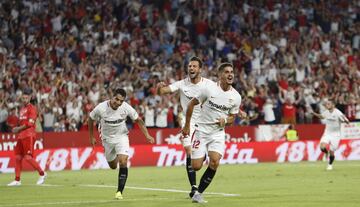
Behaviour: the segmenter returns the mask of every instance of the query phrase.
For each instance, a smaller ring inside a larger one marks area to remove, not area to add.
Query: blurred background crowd
[[[354,0],[204,0],[48,0],[1,0],[0,5],[0,120],[1,133],[8,131],[17,124],[21,92],[25,88],[33,88],[34,102],[39,109],[38,131],[71,131],[86,130],[89,111],[100,102],[109,98],[110,88],[122,87],[127,90],[129,102],[145,120],[147,127],[177,127],[182,116],[177,95],[158,97],[155,87],[157,82],[164,81],[169,84],[186,77],[188,58],[198,55],[204,62],[202,76],[216,80],[216,66],[223,61],[232,61],[236,74],[235,87],[242,96],[242,109],[249,114],[246,120],[236,120],[236,125],[248,125],[290,123],[319,123],[310,113],[323,110],[322,102],[326,98],[334,99],[338,108],[351,120],[360,119],[360,0]]]

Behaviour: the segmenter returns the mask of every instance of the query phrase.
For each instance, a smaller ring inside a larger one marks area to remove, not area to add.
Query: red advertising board
[[[224,156],[220,163],[225,164],[238,164],[268,162],[276,162],[280,163],[287,162],[314,161],[321,160],[323,155],[320,150],[318,141],[298,141],[296,142],[253,142],[237,144],[227,144]],[[59,171],[67,169],[71,170],[90,169],[107,169],[108,167],[103,151],[102,147],[90,148],[92,147],[82,147],[78,148],[63,148],[36,150],[36,159],[42,167],[49,171]],[[167,166],[177,166],[185,164],[186,158],[185,153],[180,145],[135,145],[130,149],[129,158],[129,166],[156,166],[160,167]],[[352,140],[342,140],[339,147],[335,155],[337,160],[360,160],[360,139],[354,139]],[[5,173],[14,172],[14,167],[15,163],[14,156],[12,151],[2,151],[0,154],[0,172]],[[26,165],[22,169],[31,170],[30,166]]]
[[[268,141],[272,140],[279,141],[275,138],[285,134],[284,127],[281,125],[260,125],[258,126],[236,126],[226,127],[226,138],[225,136],[226,143],[245,143],[257,141]],[[81,131],[79,132],[65,132],[61,133],[47,132],[37,134],[37,140],[35,143],[35,149],[44,149],[66,147],[64,148],[79,147],[89,147],[89,135],[87,131]],[[149,133],[155,138],[157,144],[180,145],[180,129],[168,128],[163,129],[149,129]],[[300,140],[318,140],[321,138],[325,125],[318,124],[304,125],[296,125],[296,129],[298,133]],[[16,136],[13,134],[0,134],[0,151],[6,151],[13,150],[16,143]],[[148,144],[144,136],[138,128],[130,131],[129,136],[131,146],[132,145],[143,145]],[[354,139],[359,138],[360,133],[359,124],[352,123],[352,124],[342,127],[344,136]],[[267,139],[260,139],[263,137],[267,137]],[[98,134],[95,135],[99,139]],[[275,135],[271,135],[272,132]],[[284,131],[279,131],[280,129]]]
[[[78,132],[65,132],[61,133],[47,132],[37,134],[37,141],[35,144],[35,149],[43,149],[65,147],[85,147],[89,146],[89,133],[86,131],[82,131]],[[230,127],[226,129],[226,142],[231,143],[249,142],[255,140],[255,132],[253,127],[246,126],[248,127]],[[163,129],[149,129],[149,133],[156,139],[156,144],[181,144],[179,139],[180,135],[180,129],[168,128]],[[13,150],[15,146],[16,142],[16,136],[13,134],[0,134],[0,151],[4,151]],[[131,145],[148,144],[142,132],[138,129],[130,130],[129,137]],[[98,133],[96,136],[99,139]],[[100,143],[100,140],[97,141]]]

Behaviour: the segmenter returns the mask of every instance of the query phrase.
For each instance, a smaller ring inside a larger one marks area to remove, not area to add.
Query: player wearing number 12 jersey
[[[241,95],[232,87],[234,76],[233,67],[231,63],[222,63],[218,69],[219,81],[204,88],[190,101],[186,114],[186,122],[183,131],[184,136],[189,134],[192,119],[191,119],[195,105],[201,104],[201,113],[196,123],[197,127],[194,134],[192,136],[192,166],[194,170],[201,170],[206,153],[208,154],[210,160],[209,165],[202,177],[197,190],[192,198],[193,202],[202,203],[207,202],[202,198],[202,194],[211,182],[219,165],[220,160],[223,155],[225,148],[225,133],[224,128],[226,124],[231,124],[239,112],[239,108],[241,103]]]
[[[204,88],[211,84],[215,84],[211,80],[201,77],[201,69],[203,64],[200,58],[196,57],[191,57],[188,66],[188,78],[175,82],[167,86],[162,82],[157,85],[158,89],[158,93],[161,95],[172,93],[179,92],[180,96],[180,102],[184,112],[186,113],[188,105],[191,99],[197,95],[201,90],[201,88]],[[200,104],[194,107],[193,114],[191,118],[190,133],[189,131],[190,136],[186,136],[182,137],[182,143],[186,153],[186,169],[188,177],[191,187],[191,191],[189,195],[191,198],[197,189],[196,182],[196,175],[194,171],[191,166],[191,136],[195,130],[195,124],[197,120],[200,115]],[[181,126],[184,127],[185,121],[186,120],[182,120]]]

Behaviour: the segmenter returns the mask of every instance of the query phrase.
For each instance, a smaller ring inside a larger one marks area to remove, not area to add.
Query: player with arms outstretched
[[[238,115],[241,102],[241,96],[232,86],[234,79],[234,73],[232,63],[222,63],[218,69],[219,81],[204,88],[189,102],[186,114],[186,122],[183,131],[183,135],[185,136],[189,135],[194,107],[201,104],[201,111],[196,124],[197,126],[195,132],[192,136],[192,166],[195,171],[201,170],[203,163],[207,152],[209,159],[209,165],[201,179],[197,190],[192,198],[193,202],[202,203],[206,203],[202,196],[202,194],[211,182],[216,172],[225,149],[225,133],[224,129],[226,124],[232,124],[236,116]],[[241,117],[246,117],[245,113],[241,112]]]
[[[214,84],[211,80],[201,77],[201,71],[203,63],[200,58],[196,57],[191,57],[188,66],[188,78],[175,82],[167,86],[162,82],[157,85],[158,90],[158,94],[162,95],[172,93],[179,92],[180,96],[180,102],[184,112],[185,114],[187,109],[188,104],[192,98],[196,96],[202,88],[206,87],[210,84]],[[196,174],[191,165],[191,136],[195,130],[195,124],[197,120],[200,115],[200,105],[196,105],[194,109],[191,121],[189,136],[182,137],[182,143],[184,148],[186,152],[186,168],[188,177],[191,187],[191,191],[189,195],[191,198],[197,189],[196,182]],[[182,120],[182,126],[183,128],[186,120]]]
[[[31,98],[32,94],[32,90],[30,88],[26,88],[23,92],[21,99],[23,106],[20,110],[19,126],[13,128],[12,131],[13,133],[17,134],[17,143],[15,147],[15,155],[16,159],[15,170],[15,180],[8,184],[8,186],[17,186],[21,185],[20,174],[21,176],[22,162],[23,160],[27,161],[33,168],[37,170],[40,176],[36,184],[39,185],[43,184],[47,175],[33,157],[34,143],[36,137],[35,126],[35,122],[37,118],[37,110],[35,106],[30,103]]]
[[[333,168],[333,164],[335,157],[334,153],[338,147],[341,137],[341,122],[344,122],[349,123],[349,121],[343,113],[335,107],[334,102],[331,100],[326,100],[325,105],[326,110],[322,113],[320,114],[313,112],[312,113],[319,118],[324,120],[325,124],[325,129],[320,141],[320,147],[321,151],[325,153],[326,157],[330,156],[329,157],[329,160],[327,168],[327,170],[332,170]],[[327,145],[329,145],[329,150],[328,152]]]
[[[94,146],[96,142],[93,131],[93,125],[96,120],[99,124],[100,134],[105,152],[106,158],[111,169],[116,169],[119,162],[120,167],[118,177],[118,188],[114,198],[118,199],[123,199],[122,195],[128,175],[127,161],[129,154],[129,145],[128,130],[126,126],[126,120],[128,116],[135,122],[139,124],[140,129],[145,136],[148,142],[154,143],[154,138],[150,136],[146,127],[143,121],[139,116],[135,109],[125,102],[126,94],[125,90],[119,88],[114,90],[112,98],[97,105],[90,113],[88,124],[90,136],[90,143]]]

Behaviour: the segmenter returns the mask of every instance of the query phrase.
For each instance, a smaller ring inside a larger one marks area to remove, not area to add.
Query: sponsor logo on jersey
[[[112,121],[106,120],[104,120],[105,123],[110,124],[117,124],[122,122],[126,119],[119,119],[117,120]]]
[[[189,96],[188,96],[185,94],[184,94],[187,99],[191,100],[193,97]]]
[[[209,101],[210,106],[216,108],[220,110],[227,111],[231,110],[230,109],[230,108],[224,105],[221,105],[214,103],[210,100]]]

